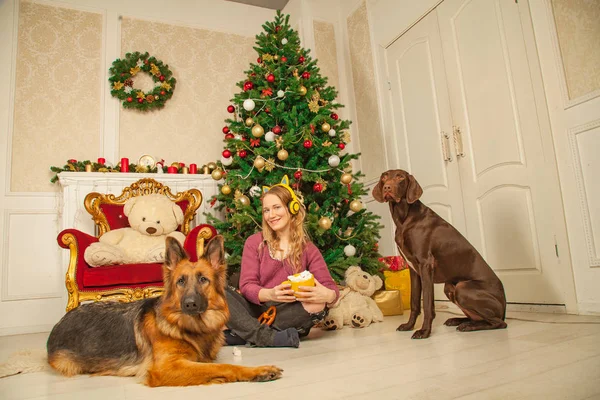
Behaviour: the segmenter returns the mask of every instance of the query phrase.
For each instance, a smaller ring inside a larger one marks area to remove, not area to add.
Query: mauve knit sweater
[[[293,269],[287,260],[282,261],[273,259],[270,255],[266,242],[259,253],[258,247],[263,241],[263,237],[261,232],[250,236],[245,243],[242,258],[240,276],[240,290],[246,299],[256,304],[261,304],[258,294],[261,288],[273,288],[289,278],[287,277],[293,274]],[[314,276],[316,280],[326,287],[336,292],[336,301],[339,294],[339,290],[328,271],[327,266],[320,252],[314,244],[309,242],[306,246],[301,258],[302,269],[299,272],[306,270],[310,271]]]

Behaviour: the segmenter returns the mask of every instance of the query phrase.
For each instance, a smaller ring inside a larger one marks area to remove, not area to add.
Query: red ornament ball
[[[275,31],[278,32],[281,30],[281,26],[276,26]]]
[[[165,79],[165,76],[164,75],[160,75],[159,79],[162,83]]]
[[[266,79],[269,83],[273,83],[275,80],[275,76],[272,74],[268,74],[270,75],[267,75]]]
[[[148,65],[149,61],[148,60],[144,60],[144,64],[147,65]]]
[[[322,184],[317,182],[313,186],[313,191],[318,193],[322,191]]]
[[[230,131],[230,129],[226,126],[225,126],[222,128],[222,132],[225,134],[229,133]]]
[[[244,91],[247,91],[252,89],[253,87],[253,83],[249,81],[246,81],[244,84],[244,88],[243,86]]]
[[[257,58],[257,63],[260,64],[262,63],[262,59],[260,58],[261,57]]]
[[[330,115],[331,119],[336,120],[340,119],[339,118],[339,116],[335,113],[333,113]]]
[[[138,103],[141,103],[139,104],[143,103],[144,99],[145,98],[139,98],[138,101]]]
[[[230,140],[230,139],[234,139],[234,135],[230,133],[229,133],[225,135],[225,139]]]
[[[301,56],[298,58],[298,62],[300,63],[304,63],[305,59],[303,56]]]
[[[308,149],[312,147],[313,144],[311,140],[305,140],[303,144],[304,147]]]
[[[287,62],[287,57],[283,56],[280,58],[281,63],[282,62],[283,63]]]
[[[292,188],[295,190],[299,190],[300,188],[300,183],[297,182],[292,184]]]
[[[296,180],[300,180],[302,177],[302,172],[303,171],[299,170],[294,173],[294,177]]]
[[[308,80],[310,77],[310,73],[306,72],[303,72],[302,74],[302,78],[306,80]]]
[[[128,97],[127,100],[127,102],[131,103],[133,100],[133,98],[132,97]]]
[[[226,149],[222,152],[222,156],[225,158],[227,158],[231,157],[231,151],[227,149]]]
[[[272,128],[272,132],[276,134],[280,134],[282,130],[280,126],[277,125]]]
[[[265,108],[265,112],[268,113],[270,113],[270,109],[269,108]]]
[[[163,96],[167,93],[165,91],[161,91],[160,94],[161,95]]]
[[[345,144],[343,143],[339,143],[338,146],[339,149],[344,150],[345,148]]]
[[[235,111],[235,107],[233,105],[229,105],[227,108],[227,111],[230,113],[234,113]]]
[[[245,158],[247,155],[247,151],[245,150],[240,150],[238,153],[239,157],[241,158]]]

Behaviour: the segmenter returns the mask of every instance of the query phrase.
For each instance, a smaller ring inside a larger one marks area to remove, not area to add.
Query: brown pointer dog
[[[380,202],[388,201],[392,217],[396,227],[395,240],[400,251],[410,266],[411,290],[411,313],[408,321],[397,328],[398,332],[412,330],[421,309],[421,289],[423,293],[424,320],[422,327],[413,334],[412,339],[426,338],[430,336],[432,323],[435,317],[434,302],[434,283],[445,283],[444,291],[448,298],[462,310],[468,318],[450,318],[444,324],[448,326],[456,326],[459,331],[470,331],[506,328],[505,318],[506,304],[504,288],[498,277],[474,247],[452,226],[419,200],[423,190],[413,176],[402,170],[390,170],[383,173],[379,182],[373,189],[373,197]]]

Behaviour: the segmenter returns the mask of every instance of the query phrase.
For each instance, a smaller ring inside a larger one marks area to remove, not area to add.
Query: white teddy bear
[[[99,242],[91,244],[84,253],[84,259],[91,266],[97,266],[121,264],[148,263],[164,263],[166,236],[175,237],[183,246],[185,239],[185,235],[175,229],[184,221],[184,216],[180,207],[163,195],[157,194],[151,194],[131,198],[125,202],[123,211],[131,227],[115,229],[107,232],[99,238]]]
[[[352,266],[347,269],[345,273],[345,280],[346,286],[340,293],[338,300],[330,310],[324,321],[325,328],[331,330],[342,329],[344,325],[349,325],[356,328],[362,328],[367,326],[374,322],[379,322],[383,321],[383,314],[375,302],[371,297],[383,284],[381,278],[367,273],[357,266]]]

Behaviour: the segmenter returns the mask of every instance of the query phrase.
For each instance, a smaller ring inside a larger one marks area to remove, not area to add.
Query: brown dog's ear
[[[224,243],[224,239],[222,235],[217,235],[211,239],[206,246],[204,258],[209,261],[214,269],[220,269],[225,263]]]
[[[166,239],[166,244],[165,265],[170,271],[182,260],[188,258],[185,251],[177,239],[168,236]]]
[[[374,187],[372,191],[373,198],[377,201],[381,203],[385,202],[384,201],[384,198],[383,198],[381,186],[383,181],[382,182],[383,173],[379,181]]]
[[[420,198],[423,193],[423,190],[419,184],[413,176],[409,174],[408,177],[408,187],[406,193],[406,199],[409,204],[411,204],[415,202]]]

